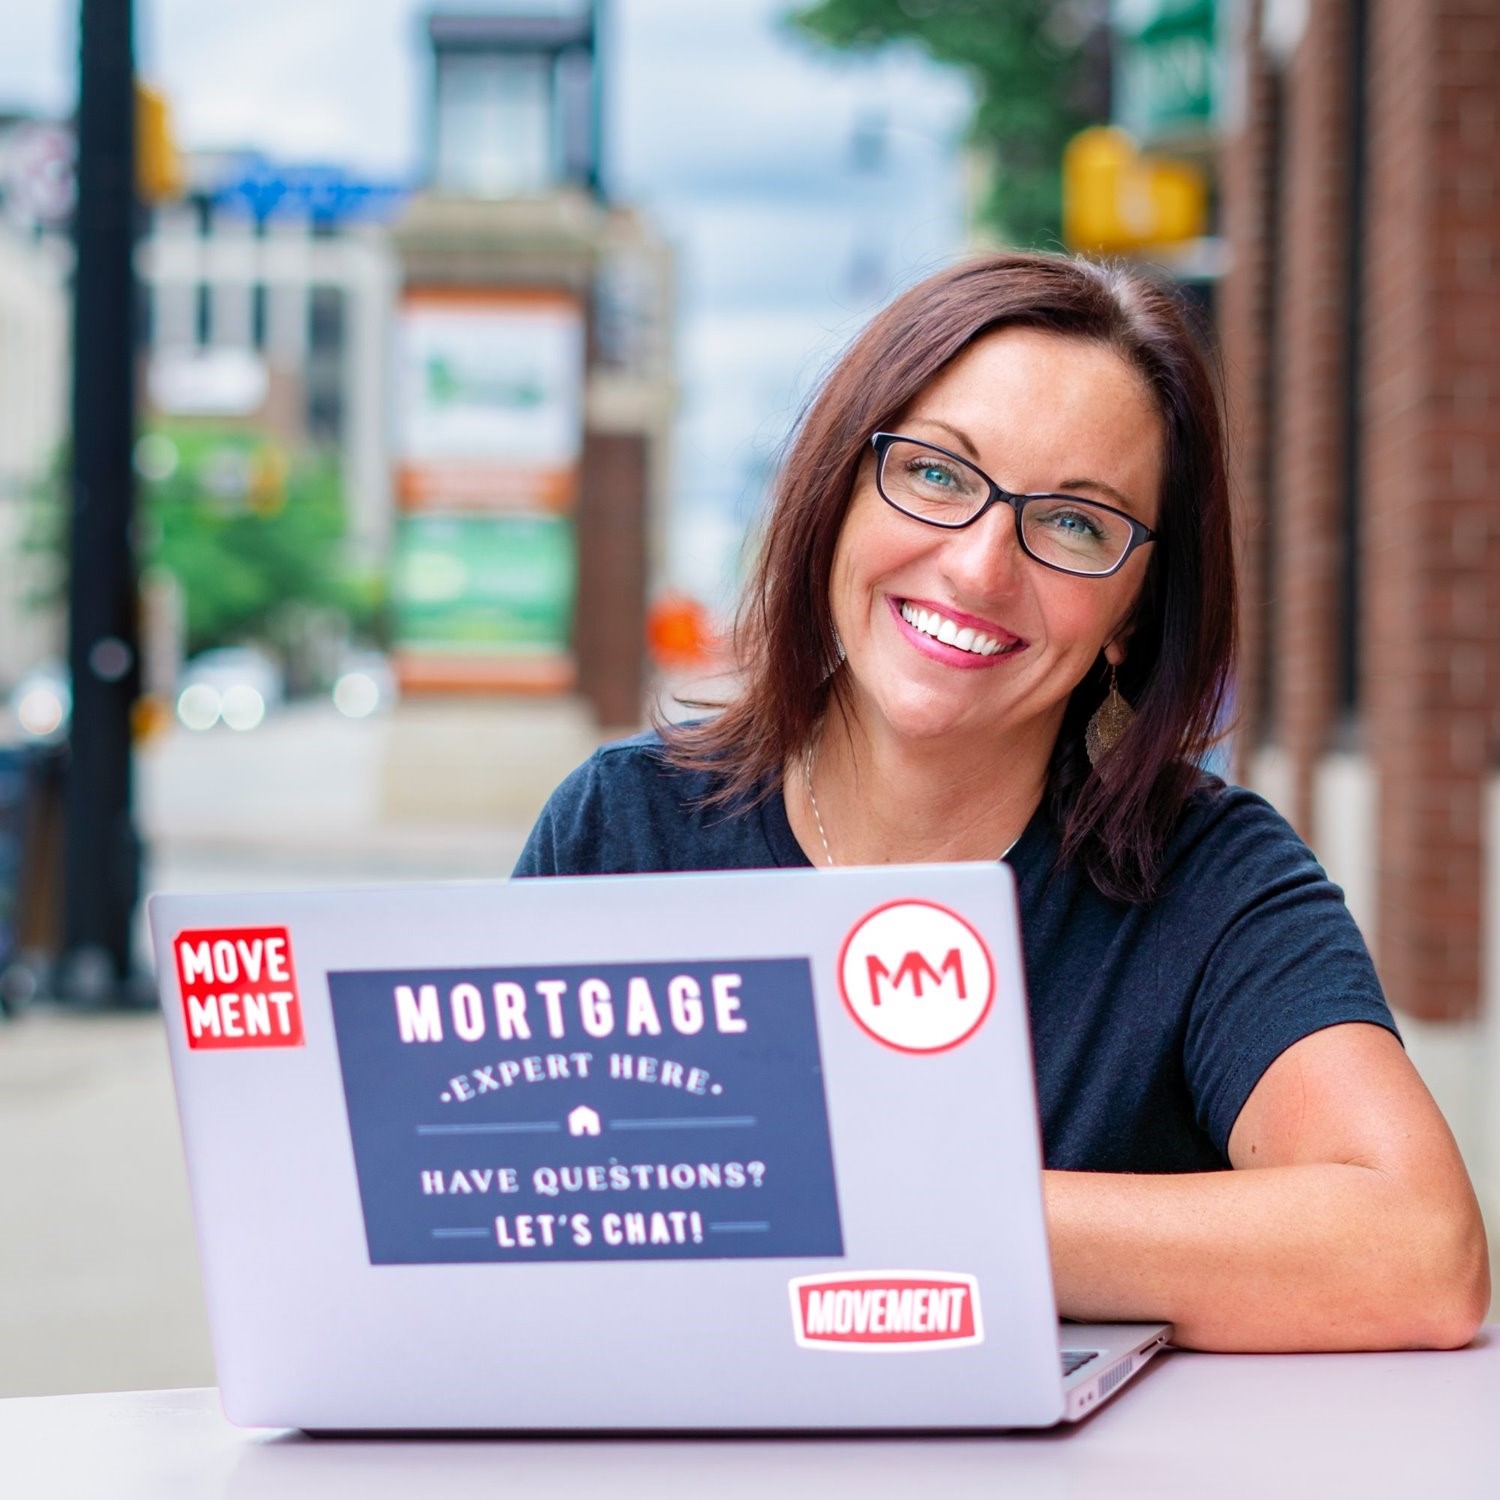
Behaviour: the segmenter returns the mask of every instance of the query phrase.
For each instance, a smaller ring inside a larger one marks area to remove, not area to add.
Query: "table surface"
[[[1046,1432],[975,1437],[586,1439],[310,1439],[298,1433],[242,1430],[227,1423],[214,1389],[0,1399],[0,1492],[9,1497],[193,1500],[311,1500],[354,1493],[366,1500],[441,1493],[568,1497],[754,1497],[850,1493],[864,1500],[917,1494],[1051,1496],[1248,1496],[1487,1497],[1500,1496],[1500,1325],[1491,1325],[1467,1349],[1451,1353],[1237,1356],[1168,1351],[1087,1422]]]

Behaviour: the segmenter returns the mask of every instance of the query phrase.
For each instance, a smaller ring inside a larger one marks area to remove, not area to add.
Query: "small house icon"
[[[585,1105],[579,1105],[567,1115],[567,1123],[569,1134],[576,1137],[586,1135],[597,1136],[601,1134],[601,1123],[599,1114],[593,1109]]]

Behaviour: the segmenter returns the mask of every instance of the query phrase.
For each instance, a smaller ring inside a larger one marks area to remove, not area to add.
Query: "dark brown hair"
[[[1071,694],[1049,768],[1045,798],[1062,840],[1062,860],[1080,862],[1100,892],[1118,901],[1142,901],[1154,894],[1163,848],[1200,776],[1195,763],[1215,738],[1234,658],[1236,606],[1230,516],[1217,383],[1176,296],[1132,269],[1051,255],[999,254],[957,264],[907,291],[869,323],[814,396],[792,438],[773,491],[770,514],[734,633],[743,688],[716,718],[664,730],[670,760],[681,766],[713,770],[723,779],[715,803],[743,806],[770,793],[789,761],[811,743],[833,692],[839,659],[828,590],[835,547],[871,435],[893,423],[935,376],[979,336],[1004,327],[1025,327],[1104,344],[1120,353],[1149,389],[1165,428],[1158,529],[1118,681],[1136,716],[1116,748],[1091,769],[1083,747],[1085,725],[1107,689],[1107,669],[1102,659]]]

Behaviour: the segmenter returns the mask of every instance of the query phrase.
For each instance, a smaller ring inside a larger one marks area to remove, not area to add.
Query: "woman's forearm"
[[[1044,1176],[1053,1272],[1062,1315],[1095,1321],[1170,1320],[1179,1344],[1203,1349],[1280,1351],[1462,1346],[1470,1340],[1488,1310],[1489,1276],[1483,1227],[1475,1204],[1432,1203],[1373,1169],[1357,1165],[1322,1164],[1165,1176],[1048,1171]]]

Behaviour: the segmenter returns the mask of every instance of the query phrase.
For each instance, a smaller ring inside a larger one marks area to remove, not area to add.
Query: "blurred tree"
[[[974,208],[978,224],[1008,244],[1055,248],[1061,243],[1061,157],[1068,139],[1083,126],[1108,118],[1108,0],[819,0],[791,11],[790,21],[805,33],[837,48],[856,50],[914,41],[937,63],[962,68],[975,88],[975,107],[969,130],[969,145],[985,157],[986,183]],[[899,122],[899,101],[892,101],[892,113]]]
[[[142,439],[138,465],[142,473],[142,511],[146,529],[143,563],[166,568],[180,581],[185,599],[188,654],[230,641],[256,638],[283,647],[287,618],[312,606],[339,610],[359,628],[368,630],[374,601],[368,581],[355,580],[344,565],[345,504],[337,458],[317,451],[290,456],[278,445],[254,433],[190,428],[153,432]]]
[[[30,610],[61,609],[65,604],[68,545],[68,511],[66,499],[71,471],[71,446],[65,442],[57,450],[48,469],[23,491],[24,510],[18,550],[24,573],[23,604]]]
[[[138,541],[142,570],[164,568],[177,578],[185,600],[187,653],[254,638],[285,651],[309,609],[333,610],[345,617],[356,635],[379,634],[384,590],[380,577],[352,573],[344,558],[345,503],[338,463],[335,456],[315,451],[289,456],[279,445],[254,432],[186,426],[157,428],[141,436],[136,449],[139,495]],[[32,493],[21,549],[34,558],[29,602],[39,607],[57,604],[65,587],[67,546],[66,454]]]

